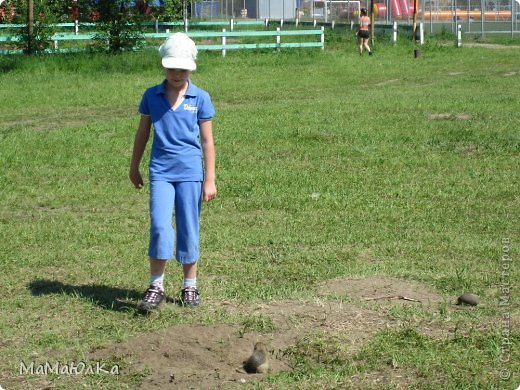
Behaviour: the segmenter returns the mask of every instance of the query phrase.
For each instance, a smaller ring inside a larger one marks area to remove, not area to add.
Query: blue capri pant
[[[151,181],[150,186],[150,238],[148,256],[154,259],[171,260],[174,256],[174,247],[176,260],[182,264],[193,264],[199,259],[199,241],[202,182],[177,182]],[[172,224],[173,216],[175,216],[175,230]]]

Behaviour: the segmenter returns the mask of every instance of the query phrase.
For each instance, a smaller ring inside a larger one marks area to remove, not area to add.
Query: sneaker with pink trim
[[[143,299],[137,306],[137,310],[143,313],[148,313],[152,311],[157,310],[162,303],[163,303],[165,299],[165,295],[164,291],[160,288],[154,285],[150,285],[150,287],[145,291]]]
[[[189,287],[183,288],[181,291],[181,304],[185,306],[187,306],[194,307],[199,305],[200,304],[200,300],[199,291],[197,288],[193,287]]]

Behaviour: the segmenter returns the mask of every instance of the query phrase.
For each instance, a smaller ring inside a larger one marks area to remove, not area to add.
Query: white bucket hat
[[[160,46],[159,50],[162,60],[162,64],[165,68],[176,69],[183,69],[192,71],[196,70],[196,65],[195,61],[197,56],[197,49],[193,40],[184,33],[179,32],[174,34],[170,37]]]

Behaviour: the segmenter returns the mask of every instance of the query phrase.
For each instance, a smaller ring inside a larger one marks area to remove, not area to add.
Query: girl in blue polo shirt
[[[148,312],[157,309],[165,299],[164,284],[164,274],[167,261],[174,258],[183,266],[184,280],[180,301],[187,306],[197,306],[200,301],[197,285],[197,263],[199,256],[199,222],[202,200],[209,201],[217,196],[215,169],[215,152],[212,131],[212,121],[215,111],[208,93],[191,83],[189,76],[196,68],[197,49],[194,42],[184,33],[174,33],[159,49],[166,79],[161,83],[146,90],[139,106],[141,117],[134,144],[129,176],[135,187],[141,189],[144,184],[139,168],[153,124],[154,133],[149,165],[150,189],[150,236],[148,253],[150,262],[150,287],[145,291],[143,299],[138,305],[139,311]],[[173,214],[175,218],[175,230],[173,226]]]

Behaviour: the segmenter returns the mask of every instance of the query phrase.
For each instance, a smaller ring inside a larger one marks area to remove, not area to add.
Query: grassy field
[[[98,55],[22,58],[0,57],[0,385],[7,389],[40,388],[136,388],[154,374],[152,370],[125,370],[130,361],[115,361],[123,366],[121,375],[20,375],[20,364],[89,361],[91,352],[178,325],[227,325],[264,335],[277,331],[269,319],[227,309],[281,301],[312,302],[331,280],[345,279],[347,295],[326,295],[325,301],[362,305],[348,295],[348,279],[382,276],[414,283],[444,298],[436,307],[374,305],[370,310],[400,325],[377,330],[354,351],[344,347],[351,334],[305,333],[284,351],[292,369],[260,378],[247,386],[258,388],[400,388],[399,383],[384,380],[398,370],[402,387],[450,389],[515,389],[520,383],[518,261],[519,223],[520,49],[457,48],[428,41],[420,58],[414,58],[412,44],[377,44],[374,57],[358,55],[353,41],[338,34],[328,37],[327,50],[229,52],[225,59],[214,53],[199,53],[199,68],[191,80],[211,93],[216,107],[215,130],[219,198],[203,207],[199,281],[204,305],[193,312],[170,307],[150,317],[137,316],[135,306],[147,284],[148,191],[134,191],[127,177],[131,150],[138,121],[137,106],[144,89],[163,80],[156,52],[152,51],[109,57]],[[466,290],[480,295],[482,303],[474,309],[450,305]],[[181,283],[180,268],[172,263],[166,281],[169,293],[174,296]],[[367,378],[381,379],[386,386],[372,384]],[[426,324],[440,332],[424,332]]]

